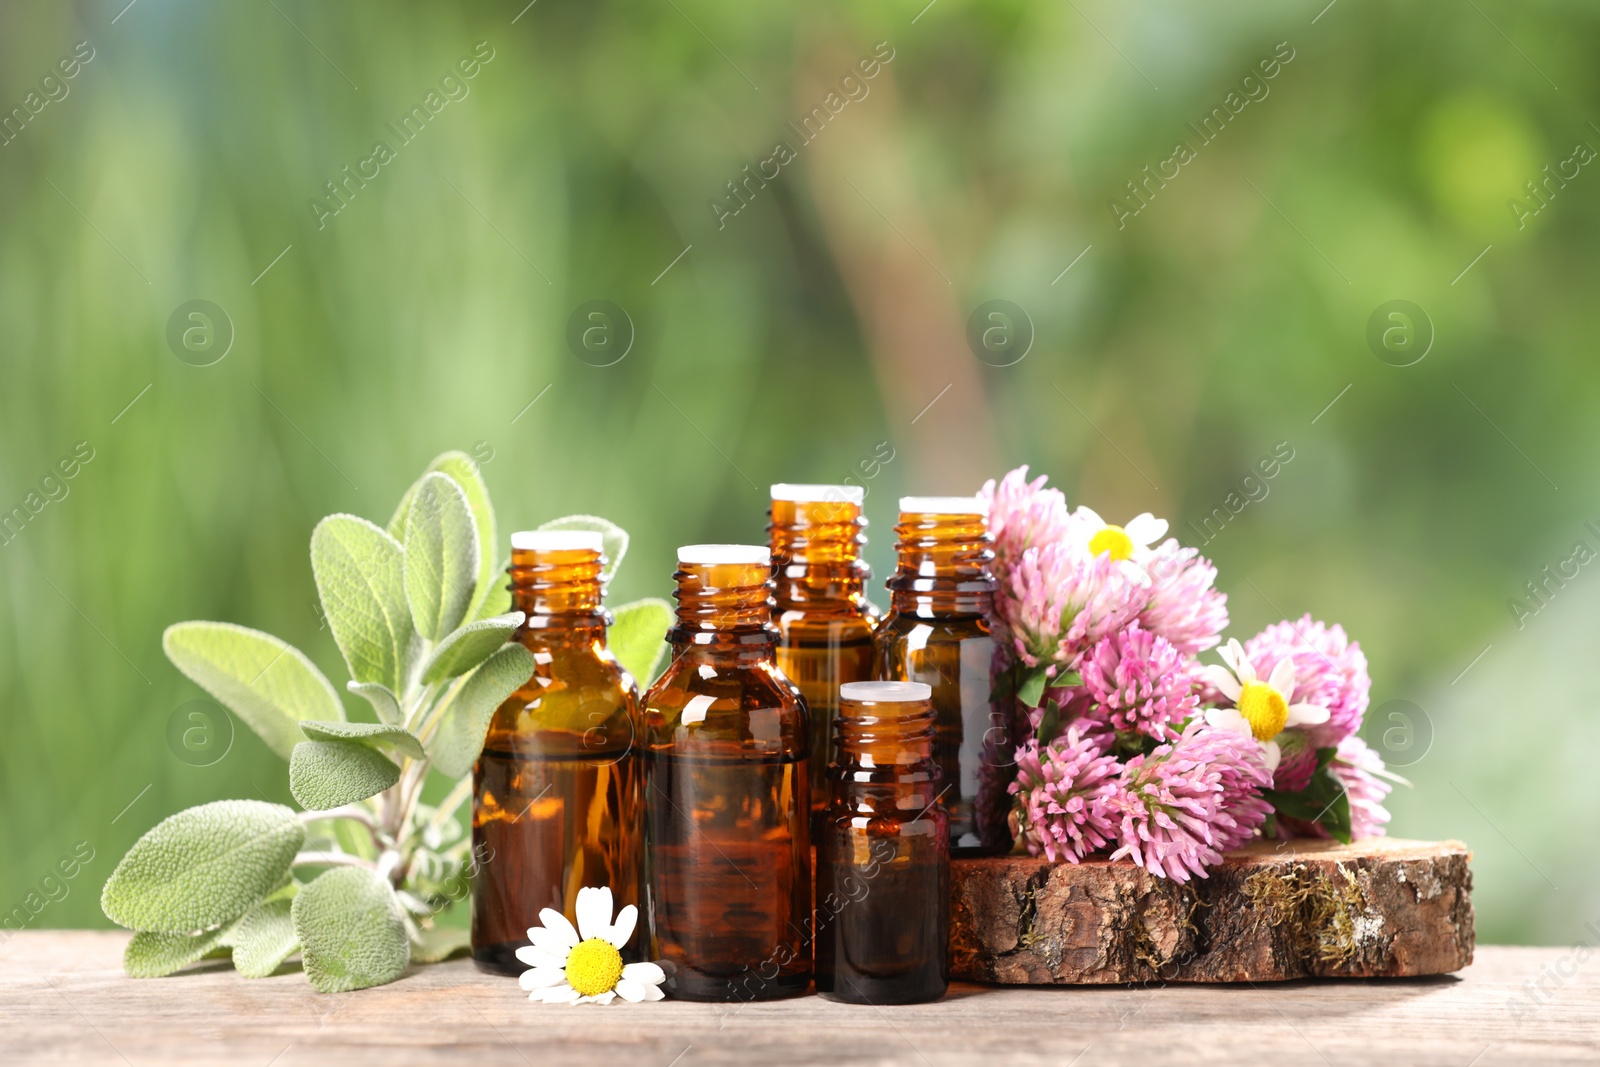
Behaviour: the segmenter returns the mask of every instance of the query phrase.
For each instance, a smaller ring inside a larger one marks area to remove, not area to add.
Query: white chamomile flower
[[[1157,518],[1148,512],[1139,514],[1123,526],[1108,523],[1097,513],[1086,506],[1079,506],[1073,513],[1088,552],[1094,557],[1106,552],[1115,561],[1131,560],[1143,564],[1152,553],[1152,547],[1166,535],[1168,528],[1167,520]]]
[[[562,914],[548,907],[539,912],[542,926],[528,929],[531,945],[516,950],[517,958],[532,968],[519,976],[519,985],[530,992],[530,1000],[561,1004],[610,1004],[617,995],[630,1002],[661,1000],[665,973],[658,964],[645,962],[624,965],[619,951],[633,935],[639,912],[634,905],[625,905],[612,921],[613,895],[608,887],[585,887],[579,890],[576,907],[578,925],[576,929]]]
[[[1205,679],[1235,705],[1209,709],[1205,714],[1206,722],[1213,727],[1228,729],[1254,738],[1261,743],[1268,772],[1275,771],[1281,757],[1280,747],[1274,739],[1287,727],[1319,724],[1329,720],[1328,708],[1309,703],[1290,703],[1297,678],[1293,658],[1287,656],[1278,662],[1264,681],[1259,677],[1237,639],[1231,639],[1219,650],[1227,666],[1213,665],[1205,669]]]

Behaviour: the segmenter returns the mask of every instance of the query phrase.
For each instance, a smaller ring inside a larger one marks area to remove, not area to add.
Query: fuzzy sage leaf
[[[299,946],[291,918],[292,899],[280,898],[266,901],[250,911],[235,924],[229,935],[234,966],[244,978],[259,978],[271,975]]]
[[[535,664],[533,654],[520,644],[504,644],[467,677],[444,711],[435,732],[426,745],[433,768],[450,778],[460,778],[470,771],[483,746],[489,723],[496,709],[533,675]]]
[[[404,693],[416,637],[404,585],[404,551],[401,545],[376,525],[354,516],[338,514],[324,518],[313,531],[310,548],[313,571],[325,615],[352,677],[359,682],[379,682],[395,693]]]
[[[286,758],[300,738],[298,723],[304,719],[343,719],[345,710],[333,685],[303,653],[272,635],[230,623],[198,621],[173,624],[163,634],[163,650],[176,667],[244,721],[280,756]]]
[[[476,598],[468,617],[479,618],[504,612],[505,607],[486,611],[481,609],[489,595],[497,571],[496,562],[497,532],[493,505],[477,464],[471,457],[460,451],[448,451],[435,458],[430,464],[426,473],[440,472],[452,478],[465,494],[473,515],[479,548],[479,567],[476,585]],[[399,541],[405,542],[411,503],[421,483],[420,478],[405,494],[388,525],[388,533]]]
[[[304,831],[294,812],[285,806],[250,800],[225,800],[190,808],[166,819],[142,836],[120,861],[102,891],[102,910],[113,922],[137,930],[174,933],[201,930],[236,919],[280,884],[304,838]]]
[[[429,684],[463,674],[477,666],[507,641],[525,619],[524,612],[517,611],[468,624],[453,632],[439,646],[422,667],[422,682]]]
[[[365,698],[373,708],[380,722],[390,725],[402,725],[405,718],[396,694],[381,683],[352,681],[347,683],[347,690]]]
[[[476,596],[479,568],[479,547],[473,516],[464,490],[450,477],[438,472],[426,474],[416,487],[405,529],[404,550],[404,586],[415,629],[428,641],[436,641],[459,626]]]
[[[344,740],[307,740],[296,746],[291,756],[289,770],[291,792],[299,803],[309,810],[327,810],[368,798],[394,785],[399,780],[399,768],[381,753],[363,744]]]
[[[570,530],[596,532],[601,534],[604,554],[606,561],[602,571],[602,580],[608,582],[614,577],[629,547],[629,536],[625,530],[608,520],[598,516],[578,514],[561,517],[542,524],[539,530]]]
[[[199,960],[213,950],[221,940],[224,930],[220,929],[195,934],[187,933],[162,933],[147,931],[137,931],[125,947],[123,963],[125,973],[132,978],[163,977]]]
[[[673,609],[666,601],[655,598],[647,598],[626,604],[614,609],[614,622],[608,634],[608,646],[623,667],[633,675],[642,689],[652,682],[666,648],[665,636],[674,619]]]
[[[418,759],[424,758],[423,745],[413,734],[401,727],[382,724],[335,722],[304,722],[300,728],[307,739],[327,741],[349,741],[376,749],[381,752]]]
[[[344,992],[389,982],[401,976],[410,962],[410,943],[400,905],[387,881],[369,869],[356,867],[338,867],[322,873],[296,896],[291,907],[291,920],[301,948],[306,976],[319,992]]]

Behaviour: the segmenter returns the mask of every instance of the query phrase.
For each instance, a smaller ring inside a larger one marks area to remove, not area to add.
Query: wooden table
[[[254,1067],[360,1063],[618,1067],[692,1067],[699,1064],[872,1064],[1091,1067],[1103,1064],[1333,1064],[1385,1062],[1484,1067],[1502,1063],[1600,1061],[1600,953],[1584,949],[1479,947],[1475,963],[1458,975],[1419,979],[1302,981],[1264,985],[1064,988],[956,986],[941,1003],[891,1008],[837,1004],[814,996],[741,1006],[686,1003],[568,1007],[530,1004],[512,980],[479,974],[467,960],[419,968],[393,985],[346,995],[316,995],[298,973],[245,981],[223,964],[165,979],[131,980],[119,971],[125,933],[42,930],[17,934],[0,948],[0,1063],[123,1064],[237,1063]],[[1546,975],[1536,1003],[1522,985]]]

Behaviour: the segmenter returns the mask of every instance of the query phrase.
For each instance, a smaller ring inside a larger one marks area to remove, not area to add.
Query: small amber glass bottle
[[[871,572],[862,557],[867,523],[862,516],[863,489],[856,485],[772,485],[770,536],[775,588],[774,620],[779,632],[776,657],[780,670],[799,687],[806,700],[811,720],[811,802],[814,824],[827,805],[826,772],[832,753],[832,729],[840,685],[872,678],[872,636],[879,615],[863,591]]]
[[[473,837],[476,872],[473,883],[471,941],[473,957],[482,969],[517,975],[527,968],[514,957],[543,908],[553,908],[575,922],[578,890],[586,886],[610,886],[616,906],[642,904],[643,816],[643,760],[634,743],[644,732],[635,681],[607,649],[606,632],[611,618],[602,606],[602,542],[598,533],[535,531],[514,534],[510,571],[513,606],[528,617],[513,637],[534,653],[535,674],[496,710],[474,773]],[[624,952],[626,958],[639,959],[637,938]]]
[[[809,840],[808,715],[804,698],[775,664],[776,629],[771,620],[769,550],[762,546],[700,545],[679,550],[677,623],[667,634],[674,659],[645,697],[648,798],[647,894],[653,953],[666,971],[665,992],[682,999],[714,1001],[765,999],[805,993],[811,979],[811,857]]]
[[[956,856],[1006,853],[1011,847],[1008,786],[1015,777],[1014,750],[1019,741],[1005,702],[991,703],[990,675],[994,649],[988,618],[996,582],[991,571],[994,556],[986,526],[987,503],[983,498],[902,497],[897,537],[897,572],[887,581],[892,606],[875,634],[874,673],[879,680],[916,681],[930,685],[937,719],[935,755],[945,777],[944,804],[950,814],[951,852]]]
[[[836,727],[836,756],[828,768],[829,802],[818,839],[816,992],[842,1001],[871,1004],[903,1004],[939,999],[948,985],[949,878],[949,816],[939,802],[943,774],[933,756],[935,721],[929,685],[912,682],[866,682],[843,685]]]

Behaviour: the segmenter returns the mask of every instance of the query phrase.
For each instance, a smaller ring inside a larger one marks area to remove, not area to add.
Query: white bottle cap
[[[899,503],[900,513],[929,514],[970,515],[987,516],[989,508],[987,499],[980,497],[901,497]]]
[[[799,484],[779,483],[771,486],[771,499],[775,500],[802,503],[819,502],[847,503],[861,506],[864,500],[864,488],[859,486],[818,484]]]
[[[599,552],[603,551],[603,538],[599,532],[575,530],[531,530],[514,532],[511,538],[512,549],[528,551],[561,551],[584,550]]]
[[[840,685],[839,696],[846,700],[870,702],[912,702],[929,700],[931,696],[931,686],[925,683],[896,681],[867,681],[846,683]]]
[[[686,564],[709,565],[770,565],[770,550],[765,546],[730,544],[699,544],[679,547],[678,562]]]

